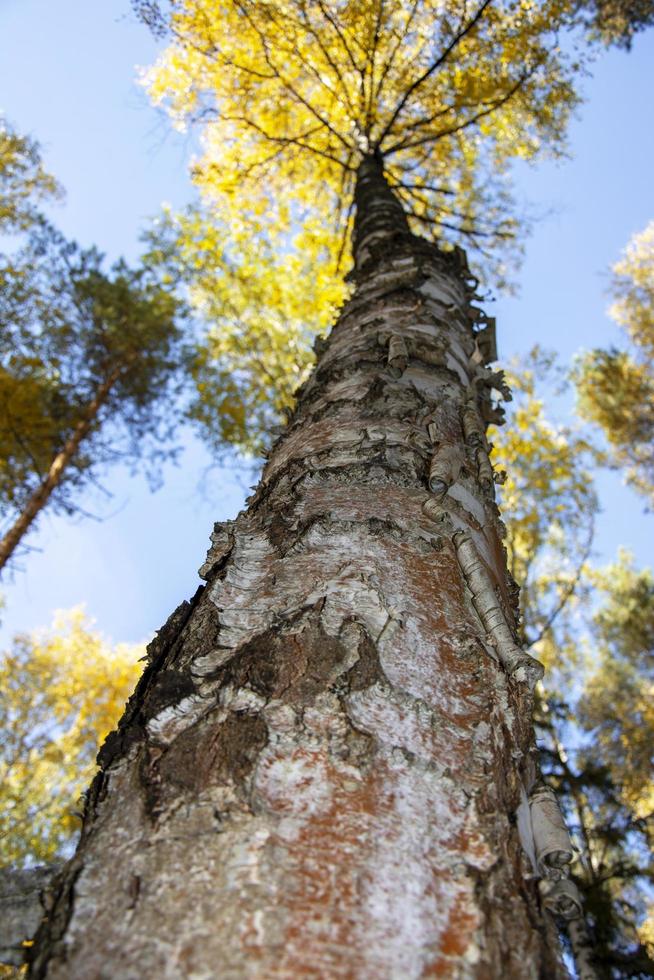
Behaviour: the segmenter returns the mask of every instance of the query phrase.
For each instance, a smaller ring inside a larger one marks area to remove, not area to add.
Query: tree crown
[[[0,257],[0,497],[10,510],[19,510],[47,472],[51,462],[99,399],[84,446],[64,472],[54,500],[65,509],[74,509],[68,492],[92,475],[93,468],[120,457],[132,463],[142,459],[153,462],[170,453],[160,443],[174,420],[169,399],[178,385],[186,354],[179,321],[180,302],[144,268],[133,270],[120,260],[108,272],[103,269],[103,256],[95,249],[84,250],[67,241],[48,224],[42,222],[18,251]]]
[[[0,115],[0,232],[5,233],[26,230],[43,219],[39,208],[41,202],[61,197],[62,191],[58,183],[43,167],[39,144],[29,137],[18,133],[8,121]]]
[[[511,240],[515,231],[505,176],[509,160],[563,150],[566,124],[576,100],[572,83],[577,63],[559,47],[557,33],[569,24],[573,10],[566,0],[482,0],[477,4],[364,0],[309,4],[303,0],[215,3],[211,0],[172,2],[169,23],[173,41],[146,78],[154,100],[167,103],[178,122],[196,118],[204,123],[205,154],[194,169],[197,182],[209,195],[215,195],[235,234],[256,228],[278,232],[295,224],[320,241],[334,234],[334,215],[343,229],[348,217],[357,165],[365,155],[380,153],[389,180],[418,229],[429,229],[445,240],[462,239],[482,253]]]

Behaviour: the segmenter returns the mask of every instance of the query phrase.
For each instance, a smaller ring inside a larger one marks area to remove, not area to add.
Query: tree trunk
[[[563,977],[553,922],[542,910],[518,836],[516,813],[530,763],[532,693],[539,666],[515,645],[516,590],[507,573],[482,417],[489,414],[490,372],[482,366],[483,338],[473,330],[472,289],[459,253],[449,254],[410,234],[405,217],[386,184],[378,161],[370,157],[360,167],[356,197],[355,290],[326,343],[287,430],[274,449],[255,494],[237,520],[216,526],[203,574],[208,584],[175,612],[149,649],[150,662],[121,723],[100,752],[102,770],[90,790],[81,842],[39,935],[30,976],[54,978],[289,978]]]
[[[42,510],[48,502],[52,494],[59,485],[67,468],[78,453],[80,446],[92,430],[102,406],[106,401],[121,371],[115,371],[103,382],[98,387],[94,396],[85,408],[82,416],[62,448],[53,458],[45,478],[30,496],[14,523],[0,541],[0,572],[11,558],[16,548]]]
[[[592,943],[583,917],[576,917],[569,922],[567,928],[574,959],[578,980],[599,980],[594,959]]]

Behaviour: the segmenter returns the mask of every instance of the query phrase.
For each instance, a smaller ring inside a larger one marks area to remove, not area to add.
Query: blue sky
[[[18,128],[41,140],[47,165],[66,187],[67,198],[54,217],[63,231],[86,245],[95,243],[111,257],[139,255],[138,233],[164,200],[177,207],[192,196],[186,169],[193,150],[193,138],[175,133],[135,83],[136,65],[149,65],[158,49],[146,30],[135,22],[127,0],[112,3],[83,0],[0,0],[0,107]],[[544,215],[528,244],[518,297],[500,299],[488,309],[497,316],[501,356],[527,351],[535,342],[558,350],[567,362],[579,348],[620,342],[617,329],[605,315],[606,271],[632,234],[654,217],[652,166],[654,158],[654,108],[653,91],[654,31],[636,39],[632,53],[612,52],[602,57],[584,86],[587,99],[571,129],[571,160],[520,169],[517,192]],[[190,439],[179,467],[167,467],[164,488],[153,496],[142,478],[114,468],[102,482],[112,497],[95,494],[81,501],[85,509],[107,516],[104,520],[44,516],[13,579],[4,586],[3,641],[14,632],[49,624],[53,610],[84,602],[102,630],[116,641],[137,641],[149,637],[180,601],[194,593],[213,521],[235,516],[253,480],[246,471],[211,469],[204,449]],[[632,549],[641,564],[651,563],[654,517],[643,516],[643,504],[612,474],[600,480],[604,509],[596,544],[601,559],[609,561],[620,543]]]

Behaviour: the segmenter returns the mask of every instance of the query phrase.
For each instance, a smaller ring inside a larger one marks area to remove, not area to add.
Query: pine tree
[[[186,355],[180,323],[180,302],[144,267],[132,269],[120,260],[107,272],[103,267],[103,257],[95,248],[83,250],[42,221],[19,250],[0,256],[0,500],[3,505],[0,570],[8,564],[45,507],[74,514],[79,490],[111,461],[155,463],[171,454],[171,429],[179,417],[172,395],[180,388]]]

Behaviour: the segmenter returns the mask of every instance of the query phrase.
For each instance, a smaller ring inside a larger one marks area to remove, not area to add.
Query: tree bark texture
[[[176,611],[150,647],[150,662],[117,732],[109,737],[100,755],[102,770],[90,790],[81,842],[38,938],[30,976],[42,978],[346,978],[555,978],[563,975],[553,921],[542,911],[530,866],[520,845],[516,818],[532,750],[532,686],[541,669],[515,645],[516,589],[507,572],[483,418],[492,415],[488,387],[499,381],[485,366],[471,283],[460,253],[448,253],[412,235],[376,160],[361,165],[357,190],[354,290],[299,397],[296,413],[274,449],[254,495],[235,521],[216,525],[202,574],[208,584]]]
[[[36,931],[43,915],[41,896],[50,883],[59,865],[40,865],[28,869],[0,868],[0,964],[15,966],[21,966],[25,961],[26,942],[30,940]]]

